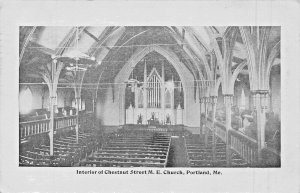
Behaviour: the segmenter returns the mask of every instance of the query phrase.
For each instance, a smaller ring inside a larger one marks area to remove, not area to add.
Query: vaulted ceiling
[[[118,27],[112,26],[90,27],[86,26],[74,27],[57,27],[29,26],[27,27],[20,27],[20,82],[42,82],[41,76],[36,72],[41,66],[49,64],[54,57],[61,56],[75,50],[88,56],[95,59],[95,65],[88,68],[85,74],[84,82],[89,83],[97,83],[100,77],[101,82],[106,82],[114,78],[133,54],[141,48],[147,47],[155,45],[175,54],[181,62],[193,75],[195,80],[205,79],[209,79],[208,71],[214,67],[214,63],[218,66],[218,62],[213,60],[216,49],[223,51],[223,42],[228,40],[229,35],[239,27],[209,26],[211,27],[171,26],[126,26]],[[234,69],[247,58],[247,52],[239,31],[237,33],[232,53],[232,69]],[[269,39],[271,46],[276,44],[280,39],[280,27],[272,27]],[[60,76],[60,82],[68,82],[68,71],[64,69]],[[220,74],[217,69],[216,73]]]

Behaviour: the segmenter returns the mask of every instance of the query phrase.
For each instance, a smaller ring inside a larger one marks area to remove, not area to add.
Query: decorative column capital
[[[231,94],[225,94],[224,97],[224,103],[225,105],[229,105],[232,106],[233,104],[233,95]]]
[[[262,94],[268,93],[271,91],[267,90],[251,90],[251,94],[255,93]]]
[[[217,104],[218,96],[210,96],[211,103],[213,104]]]
[[[204,97],[205,101],[205,103],[208,103],[206,104],[210,103],[210,98],[208,97]]]
[[[205,97],[201,97],[199,101],[200,101],[201,104],[205,103]]]
[[[267,109],[268,107],[268,102],[270,95],[270,91],[268,90],[253,90],[255,91],[251,91],[251,95],[253,99],[254,109],[256,110],[259,105],[262,109]]]
[[[50,102],[54,105],[56,105],[57,97],[58,96],[49,96]]]

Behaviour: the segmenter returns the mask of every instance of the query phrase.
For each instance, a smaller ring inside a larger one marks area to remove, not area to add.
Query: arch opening
[[[30,113],[30,112],[32,109],[33,96],[31,91],[29,87],[24,88],[20,93],[19,98],[19,102],[20,106],[19,104],[20,109],[19,110],[20,114],[26,114]]]

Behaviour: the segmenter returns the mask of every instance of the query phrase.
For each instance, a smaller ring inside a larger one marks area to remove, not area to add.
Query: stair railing
[[[257,163],[258,157],[258,145],[256,140],[250,137],[249,137],[242,133],[238,131],[233,130],[229,130],[229,140],[230,148],[232,149],[240,155],[247,163],[251,165],[255,165]]]
[[[258,145],[256,140],[250,137],[249,137],[242,133],[238,131],[232,129],[228,131],[229,139],[228,143],[229,143],[231,149],[240,155],[248,164],[253,165],[257,164],[258,158]],[[226,129],[225,125],[219,122],[215,122],[215,133],[222,141],[226,143]],[[211,131],[213,131],[212,126],[212,122],[210,118],[208,118],[208,120],[206,124],[206,128],[207,128]]]
[[[218,122],[216,122],[215,125],[215,132],[218,137],[224,142],[226,143],[226,127],[222,124]]]

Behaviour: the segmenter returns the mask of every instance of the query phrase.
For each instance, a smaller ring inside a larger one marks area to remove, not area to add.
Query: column
[[[205,109],[204,107],[205,111],[205,127],[206,127],[207,127],[208,117],[208,110],[209,100],[210,102],[209,97],[204,97],[204,103]],[[209,130],[207,128],[205,128],[204,133],[205,131],[205,139],[204,137],[205,146],[208,146],[208,140]]]
[[[96,109],[97,99],[95,95],[93,95],[93,116],[94,114],[93,119],[93,124],[94,130],[96,127],[96,119],[97,121],[96,113]]]
[[[76,143],[78,143],[79,133],[79,107],[80,97],[76,96],[75,98],[76,104],[76,125],[75,129],[76,133]]]
[[[145,63],[144,67],[143,82],[144,80],[143,85],[143,106],[144,112],[143,123],[146,124],[147,124],[147,98],[148,87],[147,82],[147,67],[146,60],[144,61]]]
[[[150,80],[149,85],[150,85],[149,92],[150,90],[149,95],[149,100],[150,98],[149,103],[150,104],[149,107],[152,108],[152,93],[153,91],[152,80]]]
[[[163,124],[165,124],[165,117],[166,119],[165,110],[165,77],[164,66],[164,62],[162,62],[162,75],[161,90],[161,106],[163,114],[162,117]]]
[[[48,75],[48,77],[52,77],[48,79],[46,75],[43,75],[45,81],[47,82],[49,91],[49,98],[50,102],[49,106],[50,114],[49,130],[50,150],[50,156],[53,156],[54,150],[54,139],[55,119],[55,114],[56,102],[57,92],[56,94],[57,88],[58,80],[60,72],[63,66],[63,65],[60,64],[56,62],[58,61],[54,59],[51,63],[51,71]],[[59,64],[58,66],[56,65]]]
[[[204,97],[200,98],[199,103],[200,101],[200,134],[202,137],[203,133],[203,128],[202,117],[202,113],[203,107],[202,106],[204,103],[204,98],[202,98]]]
[[[157,82],[156,87],[156,99],[157,97],[156,104],[156,108],[159,108],[159,95],[160,91],[159,93],[160,86],[159,88],[159,82]]]
[[[95,113],[96,111],[96,107],[95,109],[96,105],[96,100],[94,95],[91,97],[93,97],[92,100],[92,112]]]
[[[210,98],[212,99],[210,99],[212,106],[212,119],[214,125],[215,122],[216,109],[217,105],[217,98],[219,97],[215,96],[211,96]]]
[[[176,108],[174,102],[174,86],[173,89],[171,89],[171,111],[172,112],[171,115],[171,124],[174,125],[175,125],[176,121],[175,122],[175,117],[174,113]],[[183,110],[181,106],[182,111],[181,109],[181,113],[182,125],[183,123]],[[173,81],[173,85],[175,85],[174,83]]]
[[[254,105],[254,110],[256,111],[257,131],[258,152],[258,162],[261,163],[262,161],[262,156],[261,152],[264,147],[265,149],[266,144],[265,143],[265,133],[266,115],[266,111],[268,107],[269,90],[257,90],[252,92],[253,103]]]
[[[217,96],[211,96],[210,99],[212,106],[212,129],[213,133],[212,138],[212,147],[213,155],[212,159],[214,163],[216,160],[216,135],[215,120],[216,109],[217,103]]]
[[[208,101],[208,97],[204,97],[204,107],[205,119],[207,122],[207,115]]]
[[[146,81],[145,83],[144,81],[143,90],[143,123],[146,124],[147,124],[147,89],[148,91],[147,86]]]
[[[140,91],[137,86],[137,84],[134,84],[134,104],[135,102],[134,107],[133,111],[134,109],[133,116],[133,124],[137,124],[138,118],[137,112],[138,108],[138,99],[139,91]]]
[[[230,166],[231,161],[231,157],[230,140],[229,132],[232,128],[231,127],[231,109],[233,102],[233,95],[229,94],[225,94],[224,96],[224,100],[226,111],[226,154],[227,166]]]
[[[55,108],[56,96],[51,92],[52,93],[50,97],[49,96],[50,100],[49,102],[50,102],[49,106],[50,110],[50,114],[49,131],[50,147],[50,156],[54,155],[53,154],[54,144],[54,132],[55,126],[54,122],[55,114]]]
[[[207,121],[207,111],[208,101],[208,97],[203,97],[202,99],[204,108],[203,109],[204,113],[204,117],[202,125],[202,131],[204,134],[204,141],[206,145],[207,143],[207,131],[206,127]]]
[[[157,106],[158,102],[158,92],[157,88],[158,90],[157,80],[155,83],[155,101],[154,105],[155,103],[155,108],[159,107]],[[155,77],[155,79],[156,79],[156,78]]]

